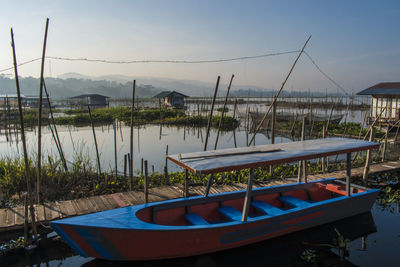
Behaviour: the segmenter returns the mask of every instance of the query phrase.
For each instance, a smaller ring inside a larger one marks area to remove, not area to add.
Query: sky
[[[14,32],[17,59],[19,63],[41,57],[46,18],[50,18],[46,54],[55,57],[101,59],[116,61],[145,60],[212,60],[300,50],[308,36],[312,37],[305,50],[324,72],[348,92],[357,92],[382,81],[400,81],[400,1],[339,0],[335,1],[311,0],[298,1],[220,0],[163,0],[131,1],[115,0],[111,1],[43,0],[30,1],[1,0],[0,21],[0,71],[13,65],[10,41],[10,27]],[[71,72],[92,76],[121,74],[133,77],[159,77],[186,80],[195,80],[214,83],[219,74],[223,83],[228,83],[231,74],[235,74],[234,85],[252,85],[274,89],[279,89],[298,53],[292,53],[278,56],[219,63],[197,64],[150,63],[130,64],[113,64],[46,59],[45,76],[52,77]],[[286,90],[337,91],[337,86],[321,74],[303,53],[286,86]],[[18,73],[22,76],[40,77],[40,60],[20,67]],[[0,72],[7,77],[13,77],[13,70]]]

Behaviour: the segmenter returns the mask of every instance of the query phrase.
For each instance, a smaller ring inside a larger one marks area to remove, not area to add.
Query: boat
[[[152,260],[184,257],[220,251],[251,244],[332,222],[370,211],[379,191],[350,183],[351,164],[347,164],[347,178],[343,181],[334,178],[308,181],[305,175],[296,183],[265,187],[253,188],[255,168],[276,164],[301,161],[340,154],[347,154],[347,163],[351,163],[351,153],[364,150],[378,148],[379,144],[373,142],[343,138],[329,138],[270,145],[262,145],[249,147],[170,155],[168,159],[184,168],[187,178],[189,171],[202,176],[208,175],[208,182],[203,196],[194,196],[121,208],[54,221],[50,225],[80,256],[119,261],[134,260]],[[221,172],[242,170],[249,169],[249,176],[246,190],[213,194],[209,194],[214,174]]]

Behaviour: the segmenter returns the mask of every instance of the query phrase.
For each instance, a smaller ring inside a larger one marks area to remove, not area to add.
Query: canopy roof
[[[385,83],[380,83],[366,89],[356,94],[359,95],[400,95],[400,82],[383,82]]]
[[[180,154],[167,156],[167,158],[182,167],[194,173],[205,174],[259,167],[275,164],[286,163],[295,161],[304,160],[364,150],[378,148],[378,143],[360,140],[344,138],[328,138],[324,139],[318,139],[279,144],[269,145],[263,145],[239,148],[215,150],[210,151]]]

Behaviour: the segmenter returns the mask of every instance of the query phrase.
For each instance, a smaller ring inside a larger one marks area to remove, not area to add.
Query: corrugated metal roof
[[[97,97],[112,98],[110,97],[98,94],[82,94],[84,95],[73,96],[75,97],[70,97],[70,99],[86,98],[89,97]]]
[[[385,82],[383,83],[379,83],[360,92],[356,94],[359,95],[400,95],[400,82]]]
[[[163,98],[171,94],[175,94],[173,93],[181,95],[184,97],[189,97],[181,93],[174,91],[164,91],[154,96],[153,98]]]

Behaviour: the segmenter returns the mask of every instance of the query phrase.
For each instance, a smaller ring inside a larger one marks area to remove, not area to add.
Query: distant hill
[[[67,73],[55,78],[45,78],[46,86],[52,99],[62,99],[82,94],[90,94],[94,93],[108,96],[112,98],[130,98],[132,93],[132,77],[121,75],[108,75],[96,77],[87,76],[77,73]],[[191,97],[209,97],[213,95],[215,84],[198,81],[161,78],[151,77],[134,77],[137,81],[136,96],[141,98],[144,97],[151,97],[162,91],[169,90],[175,90]],[[278,90],[273,90],[255,86],[232,86],[230,96],[235,97],[247,97],[250,92],[250,97],[269,97]],[[38,95],[39,85],[39,79],[31,77],[20,77],[21,93],[27,95]],[[0,94],[15,94],[16,92],[14,79],[0,75]],[[296,95],[307,95],[307,92],[291,92],[283,91],[281,96]],[[225,96],[227,85],[221,84],[218,96]],[[326,95],[319,92],[318,95]]]

